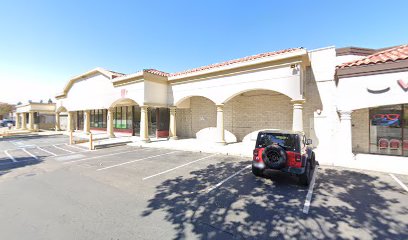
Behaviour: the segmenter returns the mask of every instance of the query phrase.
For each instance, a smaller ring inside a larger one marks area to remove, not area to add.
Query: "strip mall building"
[[[379,50],[349,47],[337,49],[333,47],[311,50],[296,48],[261,54],[211,65],[176,73],[167,73],[152,69],[147,69],[131,74],[124,74],[97,68],[70,79],[61,93],[56,96],[57,130],[61,121],[59,114],[67,115],[67,130],[84,131],[104,131],[111,137],[125,134],[140,136],[140,140],[147,142],[156,137],[183,138],[195,138],[221,144],[237,142],[252,144],[258,131],[262,129],[278,129],[304,131],[313,141],[319,161],[325,163],[333,163],[350,160],[357,153],[379,154],[401,156],[408,156],[408,45]]]

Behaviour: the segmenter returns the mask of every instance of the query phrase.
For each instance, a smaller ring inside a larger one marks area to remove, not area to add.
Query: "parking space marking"
[[[54,156],[58,156],[58,155],[54,153],[44,149],[40,147],[37,147],[37,149],[38,149],[45,152]]]
[[[404,189],[404,190],[408,192],[408,187],[402,182],[393,174],[388,174]]]
[[[53,145],[53,147],[54,147],[61,150],[71,153],[76,153],[74,152],[63,148],[56,146],[58,145]]]
[[[137,162],[144,160],[145,160],[157,157],[167,155],[178,152],[180,151],[172,151],[172,152],[156,155],[148,157],[137,159],[130,161],[114,165],[113,165],[106,167],[98,169],[96,170],[99,171],[105,170],[120,166],[132,163]]]
[[[206,190],[206,193],[208,193],[215,189],[219,187],[226,182],[235,176],[239,174],[245,170],[251,167],[252,166],[251,164],[249,165],[232,175],[225,179],[213,186]]]
[[[10,154],[9,155],[8,150],[5,150],[4,152],[9,158],[10,159],[14,162],[17,162],[15,158]]]
[[[192,161],[181,165],[164,171],[150,176],[146,177],[142,179],[143,181],[156,176],[167,173],[168,172],[172,171],[177,169],[194,163],[217,155],[219,154],[214,154],[209,156],[208,156]]]
[[[23,148],[22,150],[29,155],[35,159],[38,160],[38,157],[35,155],[29,152],[27,149]]]
[[[66,146],[78,149],[83,151],[87,151],[88,150],[80,147],[79,147],[67,144],[65,144]]]
[[[147,150],[147,148],[143,148],[145,149],[140,149],[128,151],[123,152],[121,151],[109,154],[96,156],[82,159],[80,159],[72,161],[65,162],[62,164],[69,164],[77,162],[84,161],[88,160],[95,159],[103,157],[111,156],[127,153],[140,151],[145,150]]]
[[[313,195],[313,191],[315,184],[315,182],[318,170],[318,167],[316,166],[313,174],[312,179],[309,185],[309,189],[307,194],[306,196],[305,205],[304,203],[303,213],[308,214],[310,208],[312,196]]]

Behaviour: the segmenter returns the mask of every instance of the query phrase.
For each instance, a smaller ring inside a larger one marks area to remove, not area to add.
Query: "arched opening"
[[[244,142],[256,140],[257,134],[260,130],[269,129],[274,129],[291,130],[292,128],[293,105],[291,102],[291,98],[281,93],[270,90],[250,90],[236,94],[228,98],[224,105],[224,123],[225,129],[235,135],[237,141],[242,141]]]
[[[63,130],[63,131],[67,130],[68,126],[68,113],[67,109],[63,106],[61,106],[57,108],[55,118],[55,130],[58,131]]]
[[[199,96],[191,96],[183,99],[176,104],[177,108],[176,120],[177,128],[177,136],[183,138],[195,138],[203,140],[215,141],[216,137],[217,111],[215,103],[211,100],[205,97]],[[231,139],[232,135],[226,132],[226,136],[227,142]]]
[[[138,103],[132,99],[128,98],[122,98],[113,102],[109,108],[112,112],[112,117],[113,131],[116,136],[130,136],[140,136],[140,121],[141,111],[140,107]],[[108,109],[97,110],[91,111],[91,130],[95,130],[95,127],[99,127],[95,123],[101,118],[103,119],[102,128],[106,129],[107,125],[107,119]]]

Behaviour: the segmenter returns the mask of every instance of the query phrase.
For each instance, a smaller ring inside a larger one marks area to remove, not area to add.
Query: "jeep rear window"
[[[299,147],[296,140],[297,140],[297,136],[293,134],[270,133],[269,133],[262,133],[258,135],[257,144],[256,148],[263,148],[272,144],[277,144],[285,149],[285,150],[298,152],[299,151]]]

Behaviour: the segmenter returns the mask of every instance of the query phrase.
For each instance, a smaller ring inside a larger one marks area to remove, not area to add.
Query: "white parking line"
[[[404,190],[408,192],[408,187],[398,179],[395,175],[391,174],[388,174],[404,189]]]
[[[27,150],[25,148],[21,149],[35,159],[38,160],[38,157],[35,155],[31,153]]]
[[[128,151],[122,152],[122,151],[109,154],[96,156],[87,158],[81,159],[65,162],[62,164],[69,164],[77,162],[84,161],[88,160],[95,159],[103,157],[111,156],[127,153],[140,151],[145,150],[147,150],[147,148],[143,148],[145,149],[140,149]]]
[[[317,177],[318,167],[316,166],[314,170],[314,171],[311,182],[310,181],[309,188],[308,193],[307,193],[305,202],[303,210],[303,213],[308,214],[311,203],[312,196],[316,178]]]
[[[78,149],[84,151],[88,151],[88,150],[83,148],[71,145],[67,144],[64,144],[69,147]]]
[[[54,156],[56,156],[58,155],[54,153],[44,149],[40,147],[37,147],[37,149],[38,149],[45,152]]]
[[[148,157],[137,159],[130,161],[114,165],[98,169],[96,170],[99,171],[104,170],[120,166],[136,162],[153,158],[166,155],[171,154],[176,152],[180,152],[178,151],[172,151],[172,152],[156,155]]]
[[[8,150],[5,150],[4,152],[13,162],[17,162],[13,156],[8,153]]]
[[[239,174],[245,170],[251,167],[253,165],[249,165],[247,166],[234,174],[225,179],[208,189],[205,191],[208,193],[215,189],[219,187],[226,182],[235,176]]]
[[[62,148],[55,145],[52,146],[54,147],[61,150],[71,153],[75,153],[75,152],[65,149]]]
[[[219,154],[215,154],[208,156],[189,162],[184,164],[167,170],[150,176],[146,177],[142,179],[143,181],[156,176],[167,173],[168,172],[172,171],[177,169],[194,163],[208,158],[212,157],[216,155],[217,155]]]

